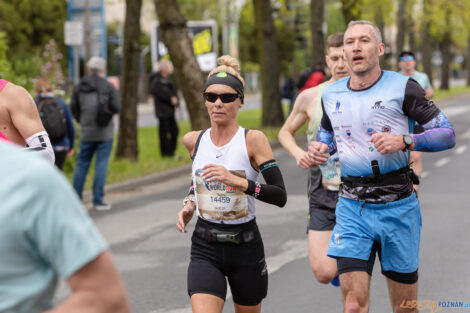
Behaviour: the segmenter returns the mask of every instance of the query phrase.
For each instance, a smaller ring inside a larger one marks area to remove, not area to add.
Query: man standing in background
[[[79,196],[81,198],[87,174],[94,154],[96,153],[94,181],[93,182],[93,201],[94,209],[99,210],[107,210],[111,209],[111,205],[104,203],[103,199],[109,160],[112,149],[114,133],[114,124],[112,120],[112,115],[120,112],[121,105],[119,95],[115,87],[104,78],[106,69],[106,61],[102,58],[94,56],[88,61],[87,65],[90,75],[85,76],[75,88],[71,103],[71,107],[74,118],[80,123],[80,148],[79,152],[73,180],[73,185]]]
[[[175,108],[179,106],[179,101],[176,88],[169,78],[173,71],[173,67],[170,61],[166,60],[162,60],[157,63],[156,68],[157,72],[152,74],[149,79],[150,83],[150,91],[154,99],[155,111],[156,116],[159,121],[159,127],[160,149],[162,156],[174,157],[176,148],[178,134],[179,132],[175,117]]]

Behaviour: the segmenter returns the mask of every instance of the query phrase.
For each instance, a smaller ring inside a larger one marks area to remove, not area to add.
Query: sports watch
[[[412,145],[414,141],[412,136],[408,135],[403,135],[403,142],[405,143],[405,147],[404,150],[408,150],[411,145]]]

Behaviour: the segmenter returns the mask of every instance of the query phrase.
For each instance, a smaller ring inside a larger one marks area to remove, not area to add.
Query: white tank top
[[[197,215],[212,222],[231,224],[239,224],[247,222],[251,220],[255,217],[255,211],[254,198],[245,194],[244,192],[234,187],[227,186],[223,183],[219,181],[205,182],[201,176],[201,170],[203,166],[211,163],[224,166],[228,170],[235,174],[253,181],[257,181],[258,173],[252,166],[247,152],[244,128],[240,127],[227,145],[218,147],[214,145],[210,137],[211,129],[206,130],[200,139],[192,165],[192,176],[197,203]]]

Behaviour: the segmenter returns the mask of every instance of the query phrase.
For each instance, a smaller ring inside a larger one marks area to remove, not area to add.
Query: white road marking
[[[435,162],[434,166],[437,167],[441,167],[445,165],[451,161],[452,160],[448,157],[445,157],[441,159],[436,162]]]
[[[422,178],[424,178],[428,176],[429,174],[429,172],[423,171],[421,175]]]
[[[460,146],[455,150],[455,154],[461,154],[467,150],[467,146],[466,145],[462,145]]]
[[[470,107],[467,105],[462,105],[458,106],[453,106],[442,109],[442,111],[446,116],[448,118],[455,116],[457,116],[467,112],[470,111]]]
[[[270,276],[275,272],[279,270],[282,266],[295,260],[303,258],[307,256],[307,243],[305,239],[300,240],[292,240],[285,243],[282,247],[282,252],[276,255],[267,258],[266,260],[268,267],[268,272]],[[191,306],[186,307],[169,311],[167,310],[155,310],[148,313],[191,313]],[[231,298],[231,293],[228,287],[227,293],[226,302]]]
[[[457,137],[460,139],[470,139],[470,129],[468,130],[464,133],[461,135]]]

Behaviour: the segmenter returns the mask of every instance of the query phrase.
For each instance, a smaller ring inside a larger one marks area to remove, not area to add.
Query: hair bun
[[[224,65],[232,68],[238,72],[240,67],[239,63],[237,59],[229,55],[226,55],[222,56],[217,59],[217,64],[218,62],[219,66],[223,66]]]

